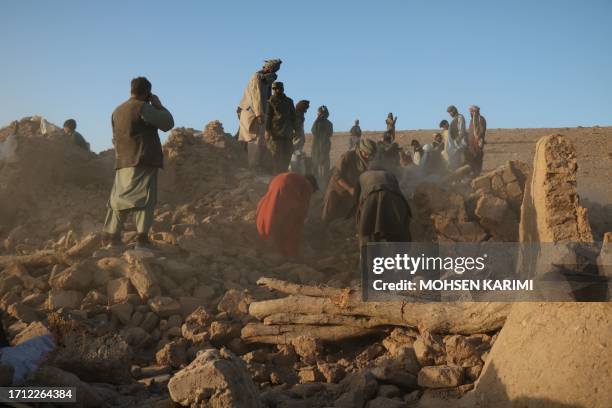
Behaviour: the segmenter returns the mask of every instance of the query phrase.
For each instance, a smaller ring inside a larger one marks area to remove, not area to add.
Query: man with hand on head
[[[158,169],[163,168],[163,153],[158,130],[169,131],[174,125],[173,116],[162,104],[159,98],[151,92],[153,86],[145,77],[136,77],[131,82],[131,97],[115,109],[112,115],[113,143],[116,157],[114,184],[110,195],[104,229],[106,243],[116,245],[121,243],[121,233],[127,214],[133,214],[138,234],[136,247],[146,247],[149,243],[148,233],[152,224],[157,197],[157,183]]]

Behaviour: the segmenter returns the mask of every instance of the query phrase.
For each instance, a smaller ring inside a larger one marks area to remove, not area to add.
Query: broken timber
[[[338,341],[376,333],[391,326],[416,327],[430,332],[468,334],[490,332],[501,328],[510,309],[510,304],[498,302],[479,302],[425,303],[390,301],[386,302],[363,302],[358,292],[350,290],[315,286],[301,285],[270,278],[261,278],[257,284],[289,295],[283,298],[250,303],[249,313],[262,323],[250,323],[242,329],[242,338],[247,342],[258,342],[276,344],[285,344],[290,342],[292,338],[305,335],[310,335],[325,341]]]

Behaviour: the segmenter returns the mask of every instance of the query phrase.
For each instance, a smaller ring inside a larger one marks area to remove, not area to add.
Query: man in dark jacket
[[[272,87],[273,95],[269,98],[268,105],[265,138],[268,143],[268,147],[273,157],[273,171],[275,175],[285,172],[287,172],[293,150],[293,136],[296,129],[296,114],[293,100],[284,94],[284,86],[282,82],[273,82]]]
[[[163,167],[163,154],[158,130],[169,131],[174,125],[173,117],[157,96],[151,93],[152,85],[144,76],[131,80],[131,97],[116,108],[112,115],[113,141],[116,159],[114,184],[110,195],[104,229],[106,241],[111,244],[120,244],[123,224],[128,214],[133,213],[138,234],[136,246],[145,246],[149,243],[148,232],[152,224],[157,196],[157,170]]]
[[[411,216],[411,210],[399,187],[398,181],[394,175],[380,166],[374,165],[368,170],[361,174],[359,178],[358,189],[359,199],[356,217],[358,235],[360,248],[368,242],[411,242],[409,227]]]

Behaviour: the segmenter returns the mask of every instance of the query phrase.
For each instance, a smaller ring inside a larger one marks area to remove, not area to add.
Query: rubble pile
[[[215,120],[202,131],[175,128],[164,145],[165,169],[160,175],[160,199],[151,235],[154,251],[133,250],[130,244],[136,233],[128,226],[123,238],[127,248],[101,248],[99,229],[112,179],[113,153],[89,154],[67,144],[58,133],[41,132],[42,118],[26,118],[16,127],[0,129],[0,141],[17,140],[14,160],[0,163],[1,194],[31,195],[26,207],[0,202],[3,248],[0,258],[0,310],[12,344],[21,344],[37,336],[52,333],[58,345],[45,363],[28,380],[28,384],[75,386],[81,406],[141,406],[164,407],[178,405],[229,407],[404,407],[463,396],[476,385],[499,346],[506,317],[515,311],[508,303],[425,303],[363,302],[354,288],[359,257],[351,221],[323,229],[318,221],[322,192],[315,194],[305,229],[304,257],[288,260],[276,254],[269,243],[258,240],[254,224],[256,204],[267,189],[267,179],[244,167],[246,154]],[[528,171],[524,164],[512,162],[467,184],[447,188],[421,184],[413,199],[415,240],[462,241],[503,240],[518,237],[521,209]],[[10,374],[0,365],[0,379],[10,382]],[[32,154],[37,160],[25,161]]]
[[[103,210],[113,178],[113,156],[108,154],[96,155],[71,144],[63,135],[61,130],[39,117],[27,117],[0,130],[0,151],[7,153],[0,155],[0,234],[2,241],[0,250],[9,253],[22,253],[51,245],[48,240],[70,232],[74,237],[83,236],[100,229],[100,223],[103,218]],[[75,242],[68,237],[71,244]]]
[[[421,242],[478,242],[490,240],[508,242],[518,242],[518,231],[521,205],[529,169],[525,163],[510,160],[507,164],[472,180],[470,186],[458,183],[449,188],[430,183],[424,183],[416,187],[412,202],[414,218],[411,227],[413,240]]]

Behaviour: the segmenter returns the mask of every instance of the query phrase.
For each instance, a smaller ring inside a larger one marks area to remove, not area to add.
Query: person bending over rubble
[[[348,151],[344,153],[332,171],[332,175],[327,187],[322,212],[322,221],[326,224],[338,219],[348,218],[352,214],[357,197],[355,191],[359,177],[367,168],[369,161],[374,158],[376,151],[376,142],[372,140],[363,138],[360,142],[356,150]]]
[[[63,126],[63,130],[65,134],[68,138],[71,143],[82,148],[87,151],[90,151],[90,145],[80,133],[76,131],[77,125],[77,121],[73,119],[69,119],[64,122]]]
[[[450,125],[447,120],[442,120],[439,125],[442,130],[442,134],[444,142],[444,157],[447,162],[447,167],[451,172],[461,167],[463,160],[463,144],[457,139],[452,138],[449,131]]]
[[[267,192],[258,203],[256,215],[256,222],[259,235],[264,240],[272,238],[281,254],[287,257],[294,257],[298,255],[301,242],[304,223],[308,213],[310,199],[313,193],[318,190],[317,180],[310,174],[305,176],[295,173],[282,173],[273,178],[270,183]]]
[[[357,231],[360,249],[369,242],[407,242],[411,241],[409,226],[411,218],[411,211],[409,205],[401,191],[396,177],[379,165],[374,165],[360,175],[357,187],[357,193],[359,198],[356,216]]]
[[[151,93],[152,85],[145,77],[138,77],[131,80],[131,97],[116,108],[112,115],[113,143],[115,149],[116,169],[114,182],[108,203],[108,209],[104,226],[105,243],[116,245],[121,243],[121,233],[124,222],[129,213],[133,213],[138,234],[136,243],[138,247],[145,246],[149,243],[148,232],[152,224],[157,196],[157,181],[158,169],[163,167],[163,154],[158,130],[169,131],[175,125],[172,115],[162,104],[159,98]]]

